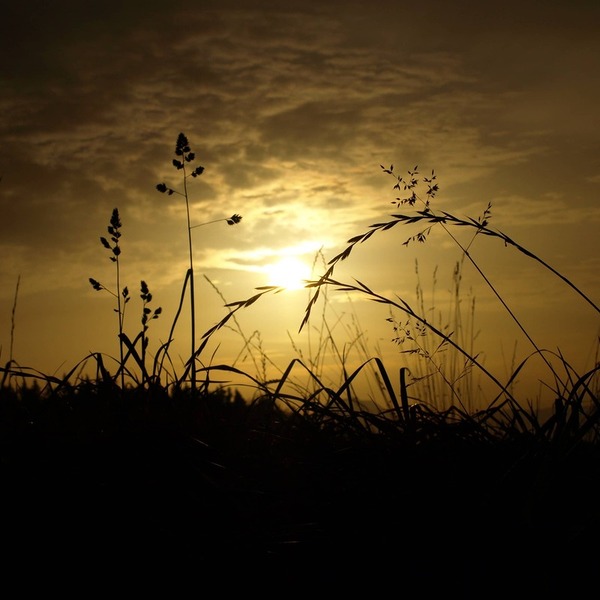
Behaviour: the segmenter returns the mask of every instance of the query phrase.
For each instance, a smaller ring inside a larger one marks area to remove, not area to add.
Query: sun
[[[292,290],[302,289],[305,285],[305,280],[309,280],[311,276],[311,270],[309,266],[298,258],[292,257],[285,257],[275,263],[266,266],[264,270],[268,277],[268,281],[267,285],[277,286]]]

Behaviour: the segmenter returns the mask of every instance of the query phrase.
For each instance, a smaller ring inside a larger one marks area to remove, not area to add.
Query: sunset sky
[[[132,338],[140,327],[139,281],[145,280],[163,314],[150,325],[150,351],[168,337],[188,265],[185,203],[181,196],[157,193],[157,182],[181,190],[181,177],[171,164],[178,133],[185,132],[204,174],[188,181],[192,224],[198,225],[240,214],[243,222],[230,228],[223,220],[193,229],[198,337],[227,314],[223,304],[251,297],[259,286],[281,283],[275,276],[281,260],[315,263],[314,279],[350,238],[397,213],[395,180],[381,171],[381,164],[403,175],[418,164],[421,177],[435,172],[439,189],[431,209],[477,219],[491,202],[491,224],[565,275],[597,304],[600,300],[600,110],[600,4],[591,0],[530,2],[276,1],[61,1],[8,4],[2,10],[0,88],[0,337],[2,365],[12,356],[21,365],[60,376],[92,351],[117,356],[115,303],[109,293],[92,290],[90,276],[114,289],[114,267],[100,242],[115,206],[122,217],[121,278],[131,293],[124,327]],[[580,374],[593,366],[600,325],[599,313],[543,267],[499,240],[479,236],[470,253],[539,346],[563,354]],[[416,306],[415,289],[420,279],[430,319],[447,318],[453,270],[462,253],[443,229],[435,229],[425,243],[402,244],[417,230],[403,225],[377,234],[356,248],[335,274],[352,283],[354,277],[391,300],[399,296]],[[318,341],[318,322],[298,333],[309,291],[302,289],[268,295],[237,314],[240,331],[225,329],[215,335],[204,363],[241,361],[244,336],[260,347],[279,369]],[[467,260],[462,273],[465,319],[475,298],[475,350],[490,369],[503,380],[533,349]],[[326,318],[352,368],[360,364],[355,331],[372,354],[381,356],[392,375],[409,360],[395,342],[388,306],[329,291]],[[186,307],[175,335],[174,362],[190,357]],[[541,387],[535,373],[523,374],[524,398],[533,399]],[[452,231],[468,244],[470,231]],[[19,277],[18,299],[13,322],[12,311]]]

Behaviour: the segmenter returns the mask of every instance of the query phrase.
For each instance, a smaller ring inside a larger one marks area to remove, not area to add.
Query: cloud
[[[562,244],[574,247],[597,230],[597,98],[598,36],[592,25],[599,9],[548,1],[543,16],[528,3],[490,3],[483,12],[469,3],[427,2],[412,6],[394,2],[258,2],[115,2],[62,2],[36,6],[12,4],[4,9],[5,31],[0,44],[4,62],[1,70],[0,127],[0,236],[4,258],[0,274],[4,297],[11,297],[16,275],[22,272],[37,290],[87,290],[87,277],[110,272],[100,241],[114,206],[120,209],[124,226],[124,268],[136,281],[138,272],[159,287],[174,284],[187,270],[186,207],[182,197],[159,194],[154,187],[161,181],[181,191],[181,174],[171,166],[177,133],[185,132],[205,172],[188,188],[192,225],[241,214],[244,221],[233,229],[220,223],[193,230],[194,256],[199,268],[224,282],[243,280],[246,286],[270,258],[306,247],[322,248],[327,259],[342,249],[348,238],[387,218],[399,193],[378,165],[394,163],[399,174],[416,165],[427,175],[435,168],[441,189],[434,208],[474,216],[493,202],[494,224],[510,235],[516,226],[535,239],[543,229],[564,226]],[[373,244],[374,252],[356,252],[356,264],[385,284],[390,263],[381,257],[401,257],[403,269],[412,269],[412,262],[395,247],[401,243],[390,235]]]

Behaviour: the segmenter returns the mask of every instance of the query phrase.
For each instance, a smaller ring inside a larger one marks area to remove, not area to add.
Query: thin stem
[[[190,308],[191,330],[191,356],[194,357],[196,347],[195,338],[195,332],[196,328],[195,321],[195,296],[194,273],[193,262],[192,229],[191,224],[188,193],[187,188],[187,182],[185,164],[185,158],[183,161],[183,179],[184,195],[186,204],[186,208],[188,235],[189,263],[190,285]],[[196,388],[196,366],[194,358],[190,366],[191,370],[191,387],[194,392]]]
[[[579,295],[593,308],[598,312],[600,312],[600,307],[596,304],[579,288],[563,275],[543,260],[522,246],[500,231],[495,231],[483,226],[481,229],[485,234],[501,238],[505,243],[514,247],[522,253],[538,262],[560,279]]]
[[[18,295],[20,283],[20,279],[21,275],[19,273],[17,280],[14,299],[11,316],[11,326],[10,343],[9,358],[9,362],[12,363],[13,359],[14,331],[15,329],[15,318],[17,302]]]
[[[472,240],[468,247],[464,247],[448,228],[445,223],[441,222],[441,226],[447,234],[459,248],[463,252],[463,257],[467,258],[482,278],[488,287],[493,293],[508,313],[513,321],[531,344],[546,365],[557,380],[560,381],[560,378],[551,364],[533,339],[529,334],[515,314],[505,301],[491,281],[485,274],[471,255],[468,250],[473,240]],[[478,232],[472,237],[474,239]],[[533,254],[531,257],[536,258]]]
[[[120,284],[120,266],[119,255],[115,256],[116,268],[116,274],[117,306],[119,329],[119,345],[121,372],[121,387],[123,391],[125,387],[124,380],[124,363],[123,342],[122,338],[124,325],[123,320],[123,314],[121,301]]]
[[[217,219],[210,221],[202,223],[189,227],[189,229],[194,229],[203,226],[223,221],[229,221],[229,219],[225,218],[219,218],[221,219]],[[188,216],[188,223],[189,221],[189,214]]]
[[[185,198],[188,236],[189,268],[186,277],[186,282],[189,277],[190,289],[191,341],[191,355],[189,360],[186,364],[186,374],[190,371],[191,384],[192,390],[196,390],[197,383],[196,378],[197,370],[195,361],[204,344],[200,349],[196,348],[195,290],[193,256],[192,229],[200,225],[191,226],[190,209],[187,181],[188,176],[195,178],[203,173],[205,167],[197,166],[188,175],[185,163],[194,161],[195,155],[191,150],[186,136],[181,132],[177,139],[175,150],[177,158],[172,161],[174,167],[183,172],[183,193],[177,192],[163,183],[156,184],[156,189],[161,193],[173,194],[177,193]],[[212,222],[224,220],[230,225],[240,223],[242,216],[234,214],[226,219],[218,219]]]
[[[413,310],[407,302],[397,295],[400,303],[392,300],[373,291],[358,280],[356,285],[335,280],[329,277],[324,280],[321,280],[312,285],[333,285],[340,291],[353,292],[351,291],[362,293],[370,296],[373,301],[392,306],[398,309],[416,320],[463,355],[468,361],[479,369],[494,383],[499,387],[501,391],[510,400],[518,405],[518,404],[506,386],[504,385],[473,356],[452,339],[451,335],[447,335]]]

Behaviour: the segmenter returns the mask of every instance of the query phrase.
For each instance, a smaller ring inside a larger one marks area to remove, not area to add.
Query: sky
[[[250,299],[261,285],[284,285],[298,262],[306,266],[300,277],[316,279],[352,237],[413,208],[393,204],[406,195],[382,166],[405,178],[418,165],[418,179],[435,174],[438,188],[430,209],[477,220],[491,203],[490,224],[560,272],[597,305],[600,301],[599,255],[600,191],[600,6],[596,1],[360,2],[131,1],[59,2],[12,3],[3,8],[0,51],[0,359],[46,374],[63,375],[93,352],[116,358],[118,325],[114,297],[89,285],[90,276],[114,291],[115,267],[101,242],[115,207],[122,221],[120,277],[131,293],[123,328],[132,339],[140,329],[140,281],[146,281],[161,315],[148,327],[150,353],[168,339],[189,264],[186,207],[183,195],[158,193],[158,182],[183,192],[181,172],[172,166],[177,135],[184,132],[203,174],[187,180],[195,277],[197,338],[224,318],[227,303]],[[403,243],[424,228],[420,223],[377,232],[335,267],[336,279],[362,283],[387,299],[406,302],[463,344],[503,383],[537,345],[561,368],[565,359],[579,375],[594,366],[600,326],[598,311],[543,265],[494,237],[476,236],[466,227],[434,228],[425,242]],[[373,356],[381,358],[395,386],[400,368],[408,366],[415,377],[447,359],[431,335],[416,339],[431,357],[416,360],[401,324],[416,332],[403,312],[359,294],[327,289],[303,330],[299,331],[311,292],[303,288],[265,294],[211,337],[201,364],[233,364],[256,377],[275,377],[296,357],[335,382]],[[537,401],[554,380],[538,354],[518,375],[523,402]],[[184,305],[171,348],[174,370],[190,357],[189,310]],[[481,270],[527,333],[526,337],[481,275]],[[453,306],[459,265],[460,321]],[[472,383],[480,393],[490,380],[473,376]],[[225,220],[235,213],[243,220],[232,227]],[[457,243],[472,244],[466,259]]]

